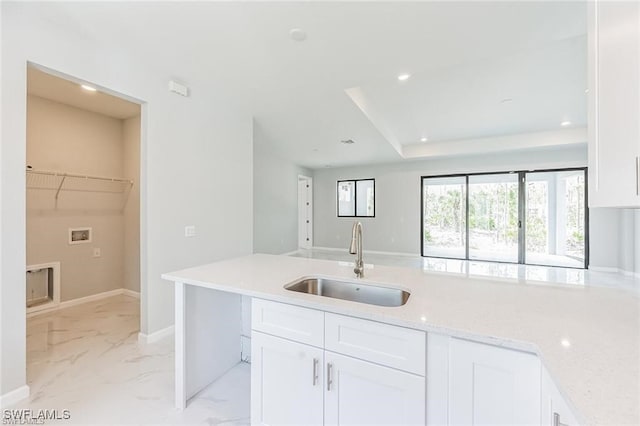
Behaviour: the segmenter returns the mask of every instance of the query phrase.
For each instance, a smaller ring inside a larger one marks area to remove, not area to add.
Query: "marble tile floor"
[[[366,264],[375,266],[376,264],[390,266],[417,268],[436,273],[452,274],[484,279],[496,279],[522,283],[542,285],[550,284],[555,285],[568,285],[576,287],[587,287],[591,286],[613,288],[629,291],[640,296],[640,278],[616,273],[560,267],[551,267],[532,265],[523,265],[493,262],[435,258],[407,255],[399,255],[365,252],[363,257]],[[353,263],[355,257],[345,250],[321,248],[299,249],[289,256],[330,260]]]
[[[159,424],[238,425],[250,424],[250,366],[241,362],[224,376],[192,399],[184,411],[174,410],[174,349],[171,337],[154,344],[139,344],[137,338],[140,316],[138,299],[122,295],[71,307],[27,319],[27,376],[31,397],[11,408],[70,410],[71,420],[48,421],[47,424]]]

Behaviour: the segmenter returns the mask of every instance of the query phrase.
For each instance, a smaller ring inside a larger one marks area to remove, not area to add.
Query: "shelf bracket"
[[[59,195],[66,178],[66,175],[64,175],[63,174],[62,179],[55,195],[55,202],[57,208],[58,199]]]

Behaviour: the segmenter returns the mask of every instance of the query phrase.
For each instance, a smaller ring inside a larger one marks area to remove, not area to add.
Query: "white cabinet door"
[[[604,1],[589,2],[589,182],[589,206],[594,207],[640,207],[640,21],[640,4],[636,2]]]
[[[536,356],[522,352],[451,338],[449,350],[449,382],[448,386],[449,398],[449,425],[540,425],[540,380],[541,376],[540,363]]]
[[[252,335],[251,401],[251,422],[255,425],[323,425],[323,350],[254,331]]]
[[[325,424],[332,425],[425,425],[425,378],[412,374],[326,351],[325,356],[325,387]]]
[[[569,406],[567,402],[561,394],[545,368],[543,368],[542,375],[541,405],[542,409],[541,416],[541,426],[558,426],[562,425],[575,426],[579,424],[572,410]]]

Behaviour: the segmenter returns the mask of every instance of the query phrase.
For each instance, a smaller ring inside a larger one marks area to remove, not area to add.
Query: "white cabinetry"
[[[321,371],[323,363],[323,350],[258,332],[252,332],[251,408],[252,424],[277,425],[287,424],[308,425],[323,425],[323,383]]]
[[[428,334],[427,399],[427,424],[469,425],[473,424],[498,425],[540,425],[540,380],[541,368],[539,360],[535,355],[478,343],[452,338],[442,335]]]
[[[473,425],[477,424],[494,425],[532,425],[540,423],[540,363],[537,357],[530,354],[452,338],[450,345],[449,386],[450,424]]]
[[[571,409],[561,394],[547,371],[543,368],[542,374],[541,407],[541,426],[574,426],[579,424]]]
[[[640,3],[633,1],[626,2],[597,0],[588,3],[589,13],[589,206],[594,207],[640,207]]]
[[[550,426],[577,425],[576,418],[536,355],[519,351],[362,319],[253,298],[252,314],[251,424],[356,425],[537,425]]]
[[[425,355],[426,333],[394,326],[268,301],[252,299],[252,335],[251,412],[252,424],[350,425],[354,424],[425,425]]]
[[[325,356],[327,381],[325,399],[325,424],[334,425],[425,425],[425,378],[379,365],[326,351]]]

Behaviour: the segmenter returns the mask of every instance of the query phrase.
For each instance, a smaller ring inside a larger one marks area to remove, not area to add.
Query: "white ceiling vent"
[[[189,97],[189,91],[188,87],[175,81],[171,80],[169,83],[169,91],[185,97]]]

